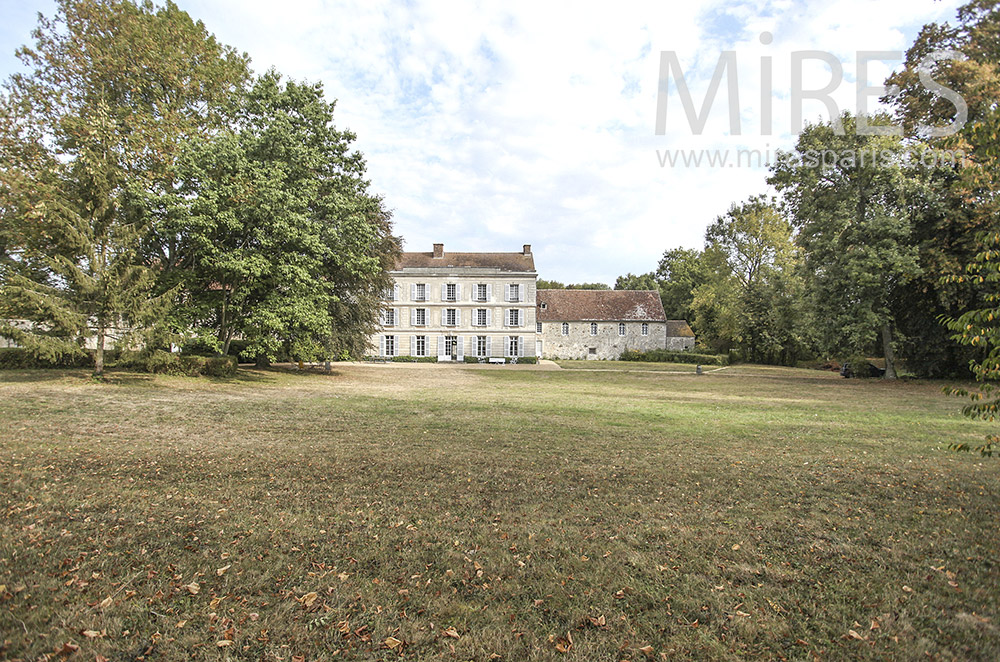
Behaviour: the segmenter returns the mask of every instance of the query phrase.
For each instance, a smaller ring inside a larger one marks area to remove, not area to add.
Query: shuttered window
[[[418,357],[427,356],[427,336],[413,336],[414,346],[413,355]]]
[[[477,309],[475,315],[476,313],[475,324],[477,326],[484,327],[488,325],[487,315],[488,311],[487,309]]]
[[[487,284],[476,284],[476,301],[481,302],[486,302],[488,295],[488,289]]]
[[[476,343],[475,356],[482,358],[488,357],[489,352],[488,345],[488,336],[476,336]]]
[[[426,284],[414,284],[412,292],[413,300],[416,301],[427,301],[427,288]]]
[[[396,336],[392,335],[386,335],[383,339],[382,355],[388,357],[396,356]]]

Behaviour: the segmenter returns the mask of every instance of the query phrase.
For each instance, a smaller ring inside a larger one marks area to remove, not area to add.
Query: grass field
[[[100,386],[74,371],[0,373],[0,627],[4,659],[212,660],[431,659],[460,660],[999,659],[1000,655],[999,460],[947,451],[948,442],[980,439],[987,427],[961,418],[959,401],[941,394],[941,383],[849,381],[817,371],[739,366],[695,377],[692,366],[628,366],[559,370],[397,364],[341,367],[332,375],[245,371],[231,381],[120,375]]]

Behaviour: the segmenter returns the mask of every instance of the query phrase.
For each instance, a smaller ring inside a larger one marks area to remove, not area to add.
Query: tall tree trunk
[[[892,331],[889,322],[884,322],[882,328],[882,338],[884,355],[886,363],[885,379],[896,379],[897,377],[895,366],[895,357],[892,345]]]
[[[103,377],[104,367],[105,328],[103,324],[99,323],[97,328],[96,341],[94,377]]]

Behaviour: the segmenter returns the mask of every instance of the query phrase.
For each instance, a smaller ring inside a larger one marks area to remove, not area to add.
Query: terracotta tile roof
[[[471,253],[445,252],[442,257],[434,257],[433,252],[404,252],[397,264],[396,269],[419,268],[491,268],[506,272],[534,272],[535,268],[532,254],[520,252],[514,253]]]
[[[667,320],[666,325],[666,335],[668,338],[675,337],[696,337],[689,325],[685,320]]]
[[[567,290],[541,289],[537,292],[537,321],[665,321],[665,315],[659,295],[654,291],[608,290]]]

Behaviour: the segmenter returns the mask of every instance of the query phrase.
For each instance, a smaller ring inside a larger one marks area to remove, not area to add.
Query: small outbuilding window
[[[620,336],[625,336],[626,334],[626,324],[624,323],[619,323],[618,328],[619,337]]]
[[[590,327],[590,331],[592,336],[596,336],[598,333],[598,327],[597,323],[591,323]]]
[[[569,323],[563,321],[562,326],[562,335],[566,336],[569,335]]]
[[[648,336],[649,334],[649,324],[647,323],[642,323],[641,328],[641,335],[644,336]]]

